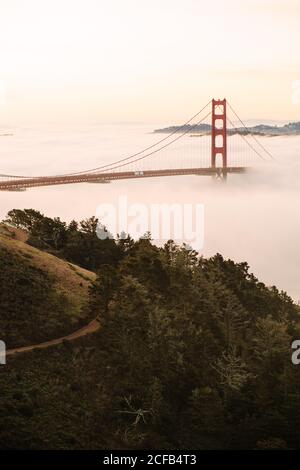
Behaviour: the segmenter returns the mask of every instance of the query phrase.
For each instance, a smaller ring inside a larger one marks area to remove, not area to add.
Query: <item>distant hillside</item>
[[[283,126],[274,126],[261,124],[256,126],[248,127],[247,130],[243,127],[240,127],[233,130],[228,128],[228,134],[230,135],[239,134],[246,135],[250,134],[254,135],[271,136],[296,135],[300,135],[300,122],[296,122],[294,123],[290,123]],[[154,133],[163,133],[182,132],[186,132],[195,135],[201,134],[202,135],[211,132],[211,125],[207,124],[201,124],[194,126],[195,125],[173,126],[154,130]]]
[[[0,224],[0,282],[1,286],[0,295],[1,322],[0,329],[0,338],[6,342],[8,348],[30,344],[51,339],[71,332],[86,322],[87,317],[86,308],[89,287],[96,274],[40,250],[26,243],[28,235],[25,231]]]

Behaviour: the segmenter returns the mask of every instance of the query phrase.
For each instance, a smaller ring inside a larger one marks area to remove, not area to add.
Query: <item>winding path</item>
[[[47,348],[51,346],[63,343],[65,341],[73,341],[76,339],[92,333],[96,331],[100,328],[100,324],[98,320],[99,319],[95,319],[83,327],[68,335],[63,337],[34,345],[27,346],[11,349],[6,351],[6,355],[7,357],[15,354],[20,353],[31,351],[37,349],[42,349]]]

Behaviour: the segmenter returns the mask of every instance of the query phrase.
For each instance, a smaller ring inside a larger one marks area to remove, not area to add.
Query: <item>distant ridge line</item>
[[[274,136],[293,135],[300,135],[300,120],[299,122],[289,123],[282,126],[272,125],[259,124],[254,126],[248,126],[247,130],[243,127],[236,127],[233,129],[227,128],[227,132],[230,137],[230,135],[239,134],[244,135],[251,134],[265,136],[270,135]],[[153,133],[161,133],[180,132],[184,131],[188,133],[190,129],[192,134],[203,133],[210,133],[211,129],[211,125],[203,123],[195,126],[190,125],[190,124],[182,126],[171,126],[164,128],[154,130]]]

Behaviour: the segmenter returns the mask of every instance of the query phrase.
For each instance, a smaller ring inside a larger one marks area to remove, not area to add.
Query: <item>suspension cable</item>
[[[71,173],[55,175],[52,175],[53,177],[58,176],[71,176],[94,172],[100,170],[111,167],[113,165],[124,162],[136,157],[158,145],[165,141],[183,129],[206,109],[211,102],[211,99],[205,106],[187,121],[183,124],[181,126],[177,127],[170,133],[166,136],[159,140],[155,143],[147,147],[142,150],[127,157],[121,159],[114,162],[90,169]],[[0,175],[5,177],[26,178],[32,178],[32,179],[44,177],[45,176],[35,176],[13,175]],[[184,135],[196,126],[192,126],[180,136]],[[165,149],[165,146],[161,147]],[[133,161],[138,161],[137,159]],[[177,139],[173,140],[176,141]],[[151,155],[152,153],[148,154]]]
[[[276,159],[263,145],[253,134],[249,128],[248,128],[235,111],[231,105],[230,102],[227,101],[228,104],[231,110],[237,118],[242,125],[256,142],[266,153],[266,154],[274,160],[277,161]]]
[[[243,134],[239,134],[248,145],[259,157],[265,161],[267,161],[265,157],[258,152],[255,148],[246,138]],[[227,115],[227,119],[231,125],[232,125],[234,130],[238,131],[238,129],[229,118]]]
[[[89,173],[107,168],[122,162],[127,161],[134,157],[138,156],[163,142],[177,133],[182,129],[183,129],[200,114],[204,111],[211,102],[211,99],[205,106],[181,126],[177,127],[170,133],[166,136],[155,143],[134,154],[114,162],[91,169],[82,171],[81,172],[71,173],[62,176],[69,176],[86,173]],[[180,134],[179,138],[187,133],[196,126],[192,125],[188,130],[181,134]],[[169,145],[168,144],[160,148],[162,149]],[[177,138],[170,143],[174,141],[179,140]],[[148,156],[152,154],[152,152],[147,155]],[[132,163],[131,161],[127,164]],[[140,159],[132,161],[137,161]]]
[[[200,124],[211,115],[211,110],[209,113],[200,120],[193,125],[183,133],[176,137],[176,138],[157,149],[153,150],[153,151],[134,160],[120,165],[117,165],[111,168],[109,168],[105,170],[100,171],[99,173],[105,175],[106,172],[112,170],[123,167],[135,162],[140,161],[162,150],[178,140],[188,133],[193,129]]]

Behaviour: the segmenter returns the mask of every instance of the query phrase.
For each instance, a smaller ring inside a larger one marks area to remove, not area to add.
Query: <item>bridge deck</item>
[[[15,191],[21,191],[28,188],[55,185],[59,185],[90,182],[91,183],[108,183],[113,180],[147,178],[167,176],[193,175],[206,176],[220,176],[230,174],[245,173],[248,169],[244,167],[211,168],[198,168],[176,169],[153,170],[139,171],[96,173],[88,173],[80,175],[69,175],[27,178],[12,179],[0,182],[0,190]]]

